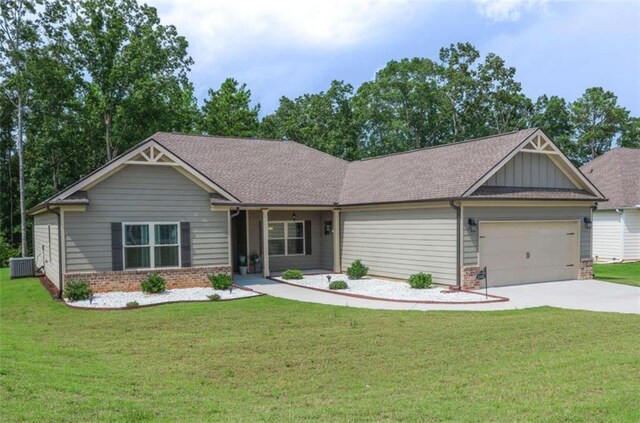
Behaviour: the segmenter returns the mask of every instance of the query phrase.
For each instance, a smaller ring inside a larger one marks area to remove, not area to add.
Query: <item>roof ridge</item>
[[[220,135],[203,134],[173,131],[169,132],[167,131],[159,131],[154,133],[150,138],[158,134],[176,135],[180,135],[194,137],[210,138],[217,139],[215,138],[230,139],[248,140],[255,141],[261,141],[288,142],[297,144],[301,144],[298,142],[293,140],[283,139],[270,138],[256,137],[244,137],[240,136]]]
[[[410,150],[386,154],[378,156],[371,157],[360,159],[351,163],[361,162],[393,156],[414,153],[426,150],[430,150],[443,147],[449,147],[457,145],[466,144],[474,142],[483,141],[493,138],[500,137],[513,134],[520,132],[530,131],[533,132],[541,128],[534,127],[502,133],[490,135],[482,137],[474,138],[456,142],[451,142],[443,144],[433,146],[429,146]]]

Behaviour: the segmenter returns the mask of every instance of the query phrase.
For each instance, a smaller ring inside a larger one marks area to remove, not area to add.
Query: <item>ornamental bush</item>
[[[208,276],[209,280],[211,281],[212,285],[215,290],[227,290],[231,288],[233,284],[233,279],[229,274],[223,273],[218,274],[212,274]]]
[[[126,305],[127,308],[134,308],[139,306],[139,303],[136,301],[130,301],[132,302],[127,302]]]
[[[338,290],[347,289],[348,287],[348,285],[346,281],[341,280],[337,280],[332,282],[329,284],[329,289],[334,290]]]
[[[166,287],[165,279],[155,273],[148,275],[146,279],[141,282],[141,288],[143,292],[150,293],[160,293],[165,291]]]
[[[284,280],[298,280],[303,279],[304,275],[302,271],[294,269],[289,269],[284,272],[282,276]]]
[[[352,262],[351,266],[347,270],[347,274],[350,280],[355,280],[360,279],[367,275],[369,268],[366,266],[359,259]]]
[[[426,274],[421,272],[416,274],[412,274],[409,278],[409,283],[412,288],[418,289],[422,289],[429,288],[432,283],[432,274]]]
[[[76,301],[89,299],[92,295],[92,291],[89,282],[85,280],[70,280],[66,282],[63,293],[64,298],[66,298],[71,301]]]
[[[218,294],[212,294],[207,296],[210,301],[219,301],[221,298],[222,297]]]

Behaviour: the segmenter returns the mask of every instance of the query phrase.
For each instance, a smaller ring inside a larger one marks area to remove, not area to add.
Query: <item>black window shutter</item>
[[[122,232],[122,222],[111,222],[111,233],[112,255],[112,271],[119,271],[123,270],[123,255]]]
[[[305,221],[305,255],[311,255],[312,253],[312,236],[311,238],[312,230],[311,221],[306,220],[308,221]]]
[[[191,267],[191,253],[190,230],[190,222],[180,222],[181,240],[181,267]]]

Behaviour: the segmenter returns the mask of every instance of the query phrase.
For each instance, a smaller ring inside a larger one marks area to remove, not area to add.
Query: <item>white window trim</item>
[[[272,240],[284,240],[284,248],[285,254],[271,254],[271,251],[269,251],[269,257],[285,257],[306,256],[306,240],[305,221],[290,220],[288,221],[268,221],[268,224],[284,224],[284,238],[267,238],[267,244]],[[303,252],[300,254],[288,254],[288,239],[302,239],[303,243]],[[288,223],[302,223],[302,237],[288,237]]]
[[[122,266],[123,270],[128,271],[161,269],[176,269],[181,268],[182,260],[181,254],[182,246],[180,222],[122,222]],[[150,267],[145,267],[127,268],[125,251],[127,247],[125,236],[126,235],[125,228],[128,225],[149,225],[149,245],[128,246],[131,247],[149,247],[150,251]],[[157,246],[178,246],[178,266],[171,266],[155,267],[155,225],[177,225],[177,232],[178,244],[163,244]]]

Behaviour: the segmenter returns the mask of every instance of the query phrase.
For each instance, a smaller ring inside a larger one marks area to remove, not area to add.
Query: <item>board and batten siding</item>
[[[112,270],[111,243],[111,222],[190,222],[191,232],[191,266],[227,266],[229,261],[228,211],[211,211],[210,198],[209,194],[170,166],[129,165],[89,190],[88,195],[90,203],[84,212],[65,212],[66,272],[99,272]]]
[[[624,260],[640,260],[640,209],[624,209]]]
[[[622,214],[612,210],[598,210],[593,213],[593,254],[596,259],[600,261],[607,260],[617,260],[622,259],[622,254],[623,240],[622,236],[623,232],[622,227]]]
[[[486,181],[484,185],[489,186],[526,187],[543,188],[558,188],[575,189],[576,187],[556,165],[546,155],[542,154],[520,152],[516,155]]]
[[[342,235],[341,240],[341,265],[344,272],[354,260],[359,259],[367,266],[371,275],[403,279],[407,279],[411,274],[423,272],[432,274],[434,283],[453,285],[457,283],[456,254],[456,211],[446,206],[445,208],[419,208],[392,210],[362,211],[342,211],[341,216]]]
[[[47,213],[36,214],[34,217],[34,255],[36,268],[43,267],[44,272],[49,280],[60,289],[59,278],[60,269],[59,264],[59,237],[58,216],[52,213]]]
[[[591,229],[587,229],[582,222],[583,218],[591,216],[591,210],[589,206],[553,207],[501,207],[497,206],[489,207],[482,207],[464,206],[463,211],[464,218],[463,231],[463,266],[473,266],[478,264],[479,243],[478,232],[471,232],[467,223],[469,218],[473,218],[476,222],[487,221],[522,221],[569,220],[580,221],[580,259],[586,259],[591,258]]]

